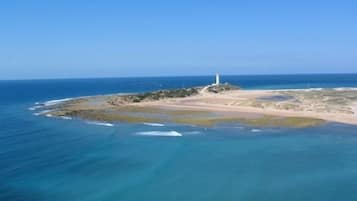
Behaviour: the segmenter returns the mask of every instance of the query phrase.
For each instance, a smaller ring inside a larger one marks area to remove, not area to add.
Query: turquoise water
[[[139,201],[198,200],[211,200],[288,201],[312,200],[317,201],[345,201],[357,200],[357,126],[331,123],[316,127],[300,129],[276,128],[257,128],[237,124],[231,125],[222,125],[212,128],[203,128],[170,124],[166,125],[152,125],[117,123],[112,126],[96,125],[77,120],[67,120],[34,116],[32,111],[28,110],[34,103],[56,99],[97,94],[146,91],[163,88],[202,85],[213,80],[209,77],[183,77],[177,78],[81,79],[77,80],[5,81],[0,81],[1,98],[0,115],[0,200],[49,201],[94,201],[135,200]],[[222,77],[222,79],[251,89],[270,88],[357,87],[357,75],[302,75],[298,76],[238,76]],[[182,136],[153,136],[153,134],[167,135],[179,133]]]

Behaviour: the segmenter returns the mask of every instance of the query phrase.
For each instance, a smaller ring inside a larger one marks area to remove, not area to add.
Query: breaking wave
[[[47,116],[46,114],[52,111],[53,110],[45,110],[41,111],[33,114],[36,116],[42,115],[46,115]]]
[[[67,101],[74,99],[72,98],[63,98],[65,99],[60,99],[47,101],[42,104],[45,106],[51,106]]]
[[[43,107],[44,106],[37,105],[29,108],[27,109],[33,111]]]
[[[61,119],[70,120],[72,119],[72,117],[64,116],[60,116]]]
[[[203,132],[199,131],[186,131],[188,132],[184,132],[184,134],[193,135],[200,134]]]
[[[351,87],[337,87],[339,88],[334,88],[334,90],[338,91],[351,90],[357,90],[357,88]]]
[[[96,125],[102,126],[113,127],[114,125],[115,124],[105,122],[91,121],[86,121],[87,124]]]
[[[166,126],[164,124],[156,123],[142,123],[145,125],[157,127],[161,127]]]
[[[263,130],[257,129],[251,129],[251,132],[261,132]]]
[[[144,132],[139,132],[135,133],[138,135],[153,136],[162,136],[177,137],[181,137],[182,135],[182,134],[176,131],[146,131]]]

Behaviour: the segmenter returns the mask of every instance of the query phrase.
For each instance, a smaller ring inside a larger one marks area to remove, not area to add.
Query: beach
[[[145,103],[139,105],[154,107],[173,109],[209,111],[220,113],[225,116],[238,117],[240,113],[259,114],[286,117],[302,117],[318,119],[335,122],[351,124],[357,124],[356,100],[357,92],[355,89],[347,89],[342,91],[323,89],[315,90],[241,90],[230,91],[219,95],[207,93],[202,93],[197,96],[180,99],[169,99]],[[346,100],[346,97],[340,97],[345,93],[352,95],[355,101]],[[273,100],[275,97],[289,97],[285,100]],[[336,94],[331,95],[332,91]],[[268,99],[259,99],[265,97]],[[269,100],[270,96],[273,99]]]
[[[239,122],[251,125],[264,126],[277,126],[300,127],[314,126],[327,122],[334,122],[357,125],[356,107],[357,103],[357,90],[354,88],[330,88],[282,90],[247,90],[236,88],[230,88],[217,92],[211,92],[207,86],[184,89],[149,92],[145,94],[121,95],[104,95],[65,100],[61,104],[50,106],[44,114],[61,117],[66,116],[74,117],[98,121],[104,121],[113,122],[118,121],[142,123],[143,122],[169,122],[207,126],[211,126],[221,123]]]

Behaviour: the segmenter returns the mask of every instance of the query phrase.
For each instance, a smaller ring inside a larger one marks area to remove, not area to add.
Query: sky
[[[106,77],[208,75],[216,73],[235,75],[256,74],[341,73],[357,73],[357,1],[346,1],[342,0],[328,1],[298,0],[294,1],[278,0],[215,1],[181,0],[174,1],[140,0],[121,1],[117,0],[60,0],[56,1],[24,0],[5,0],[0,2],[0,79],[36,79]]]

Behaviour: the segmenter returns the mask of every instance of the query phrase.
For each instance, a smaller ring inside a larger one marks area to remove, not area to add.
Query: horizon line
[[[215,73],[211,74],[193,75],[161,75],[155,76],[157,75],[149,76],[142,75],[132,76],[117,76],[113,77],[109,76],[97,77],[75,77],[71,78],[61,77],[39,78],[30,78],[0,79],[0,81],[31,81],[52,80],[70,80],[91,79],[120,79],[141,78],[157,78],[184,77],[205,77],[214,76],[217,74]],[[222,74],[218,72],[219,76],[279,76],[286,75],[284,76],[303,75],[357,75],[357,72],[345,73],[284,73],[270,74],[266,73],[260,74]]]

